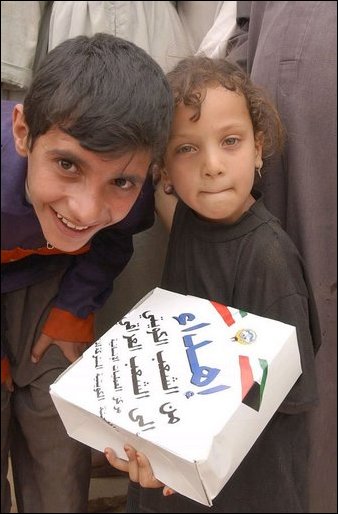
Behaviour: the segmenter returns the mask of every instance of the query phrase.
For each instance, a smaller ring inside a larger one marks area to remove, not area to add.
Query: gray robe
[[[336,273],[337,265],[336,242],[337,199],[336,128],[337,62],[336,58],[337,32],[337,2],[282,1],[274,2],[256,2],[238,2],[238,29],[228,46],[228,58],[244,67],[256,84],[264,87],[279,110],[287,135],[285,150],[281,157],[264,163],[264,175],[259,189],[263,190],[266,207],[281,220],[282,225],[294,241],[305,261],[313,287],[320,318],[323,343],[317,358],[317,369],[321,401],[318,409],[312,414],[312,449],[311,512],[336,512],[336,333]]]

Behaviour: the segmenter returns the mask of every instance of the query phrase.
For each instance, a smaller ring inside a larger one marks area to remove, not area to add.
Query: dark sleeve
[[[296,330],[302,369],[302,374],[285,399],[280,408],[281,412],[290,413],[299,412],[307,410],[315,405],[318,399],[315,366],[315,354],[320,344],[320,329],[317,311],[314,301],[311,286],[302,260],[297,250],[287,235],[280,229],[279,224],[275,223],[270,226],[275,227],[272,231],[267,227],[262,225],[260,232],[255,239],[253,238],[246,248],[243,263],[243,268],[241,287],[242,305],[247,302],[244,310],[249,312],[294,326]],[[247,283],[247,287],[243,287],[243,283]]]
[[[140,484],[135,482],[129,481],[128,487],[127,498],[126,512],[136,514],[142,512],[140,508]]]
[[[311,331],[311,327],[316,326],[316,332],[319,327],[318,319],[314,317],[315,312],[312,312],[312,320],[310,317],[310,310],[314,310],[314,307],[309,305],[309,296],[298,294],[294,294],[281,298],[266,311],[263,315],[269,318],[278,320],[296,327],[297,338],[301,362],[302,374],[297,381],[281,405],[278,411],[290,414],[305,411],[312,407],[316,403],[318,398],[314,354],[315,356],[315,340],[316,334]]]

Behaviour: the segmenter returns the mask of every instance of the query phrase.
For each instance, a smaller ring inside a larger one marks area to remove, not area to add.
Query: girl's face
[[[218,87],[207,87],[206,95],[201,107],[201,115],[198,121],[189,120],[194,112],[192,108],[181,103],[176,107],[170,139],[165,158],[165,166],[168,177],[168,182],[172,184],[178,196],[201,217],[215,222],[234,223],[254,202],[251,192],[254,180],[255,168],[262,164],[262,144],[255,139],[251,118],[243,95]]]
[[[13,115],[13,129],[17,153],[28,158],[27,180],[26,182],[28,195],[47,241],[56,248],[68,252],[76,251],[81,248],[99,231],[122,220],[128,213],[137,199],[146,178],[151,159],[150,152],[143,150],[135,151],[116,158],[87,150],[81,147],[78,141],[57,128],[53,128],[38,138],[30,152],[27,147],[27,137],[28,131],[23,115],[22,106],[16,106]]]

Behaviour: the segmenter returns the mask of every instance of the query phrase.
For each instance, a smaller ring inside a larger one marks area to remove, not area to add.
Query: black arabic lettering
[[[174,409],[169,401],[166,403],[162,404],[159,409],[159,412],[163,414],[165,414],[169,417],[168,424],[173,424],[178,422],[179,420],[180,422],[180,418],[174,415],[177,409]]]
[[[131,421],[138,423],[139,426],[143,428],[143,427],[148,426],[148,428],[144,430],[154,429],[155,427],[155,422],[153,421],[145,422],[144,419],[143,415],[138,414],[135,416],[134,412],[138,410],[138,408],[133,408],[135,409],[130,410],[128,414]]]
[[[143,318],[150,320],[150,325],[152,328],[157,326],[157,321],[154,315],[149,312],[151,311],[145,311],[142,315]],[[148,314],[149,313],[151,314]]]

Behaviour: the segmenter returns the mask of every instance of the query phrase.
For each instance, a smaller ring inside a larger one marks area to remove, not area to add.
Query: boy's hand
[[[34,346],[31,353],[31,361],[35,363],[39,362],[42,357],[49,346],[53,344],[57,345],[61,350],[65,357],[72,363],[89,347],[88,343],[71,342],[55,340],[45,334],[41,334]]]
[[[139,483],[142,487],[149,488],[159,488],[163,487],[163,495],[166,496],[173,494],[176,492],[155,478],[149,461],[145,455],[137,451],[132,447],[127,444],[124,448],[128,457],[128,461],[118,458],[115,453],[111,448],[105,448],[104,452],[109,463],[118,470],[129,473],[129,477],[131,481]]]

